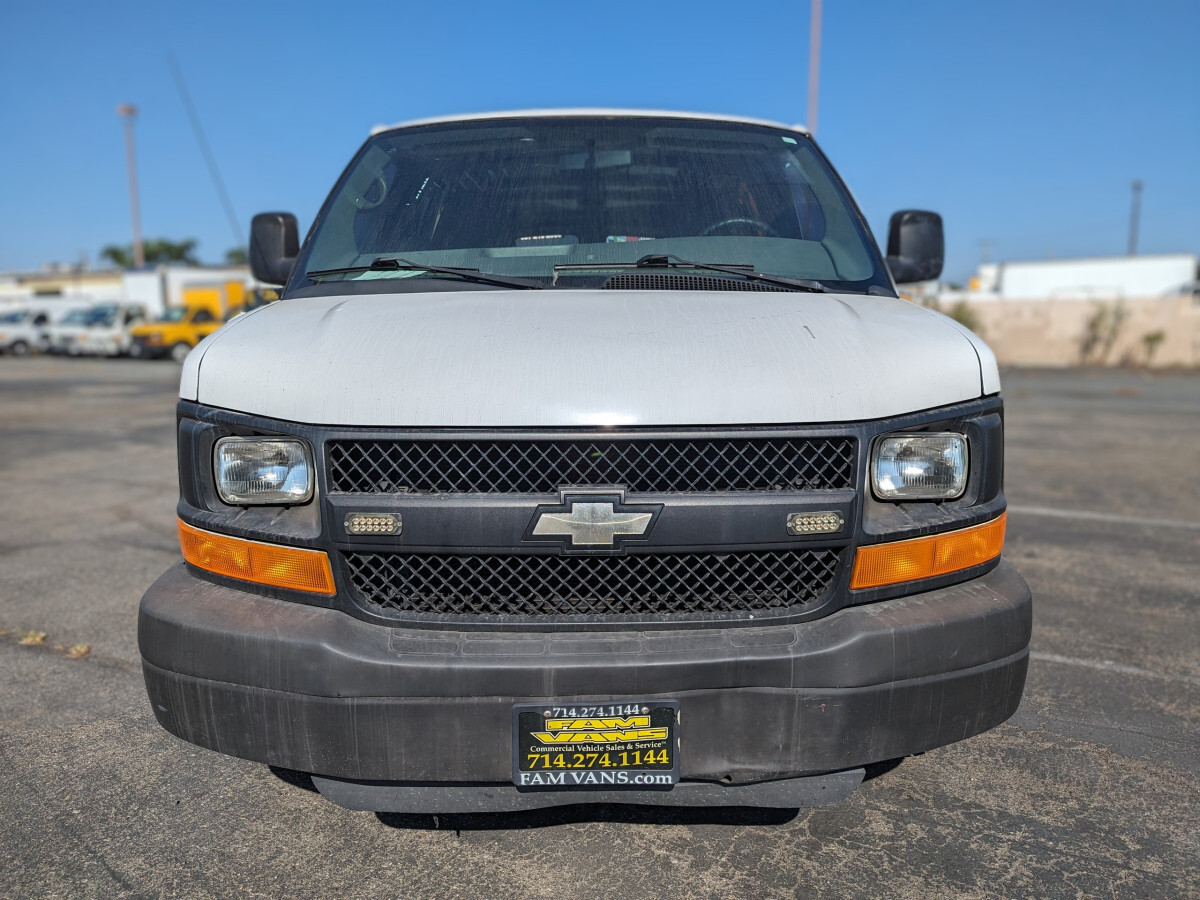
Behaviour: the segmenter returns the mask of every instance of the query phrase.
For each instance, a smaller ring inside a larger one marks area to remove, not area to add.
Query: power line
[[[246,243],[242,230],[220,173],[214,156],[209,146],[198,116],[193,105],[180,69],[172,52],[168,52],[168,61],[180,96],[190,120],[201,151],[218,194],[238,246],[243,247]]]

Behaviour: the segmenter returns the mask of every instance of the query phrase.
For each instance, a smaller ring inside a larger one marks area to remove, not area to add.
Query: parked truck
[[[92,305],[89,301],[60,299],[35,299],[20,305],[0,310],[0,353],[23,357],[36,352],[45,352],[51,348],[51,330],[65,318],[75,313],[89,310]]]
[[[102,356],[113,357],[127,355],[132,344],[132,330],[144,322],[146,315],[145,309],[139,304],[118,302],[100,304],[74,311],[49,329],[49,352],[73,356]]]
[[[244,282],[231,280],[213,285],[195,285],[183,288],[183,307],[169,307],[160,319],[134,327],[131,331],[130,355],[142,358],[157,358],[167,356],[181,363],[198,343],[242,311],[247,293]]]
[[[865,766],[962,740],[1004,722],[1019,706],[1029,657],[1031,594],[1001,553],[1005,531],[1002,400],[996,361],[984,342],[950,319],[897,298],[896,284],[937,278],[944,257],[941,217],[912,209],[892,216],[885,260],[843,183],[805,130],[756,120],[651,112],[565,111],[429,120],[377,131],[342,174],[302,246],[295,216],[275,212],[254,217],[250,255],[256,278],[282,287],[282,300],[247,314],[203,342],[183,364],[178,412],[180,562],[148,589],[139,612],[139,641],[150,704],[162,727],[192,744],[306,774],[331,801],[362,810],[451,813],[601,802],[795,807],[837,802],[862,781]]]

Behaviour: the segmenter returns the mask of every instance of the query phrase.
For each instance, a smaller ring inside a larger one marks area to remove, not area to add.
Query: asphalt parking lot
[[[345,811],[325,801],[301,778],[183,744],[158,727],[144,696],[135,633],[137,603],[144,589],[179,557],[175,531],[174,394],[179,368],[171,363],[0,358],[0,897],[797,897],[1200,897],[1200,373],[1006,372],[1009,530],[1006,553],[1030,582],[1036,605],[1032,663],[1024,700],[1013,720],[982,736],[872,771],[871,777],[845,804],[821,810],[690,810],[603,806],[506,815],[404,816]],[[30,631],[47,635],[42,643],[20,643]]]

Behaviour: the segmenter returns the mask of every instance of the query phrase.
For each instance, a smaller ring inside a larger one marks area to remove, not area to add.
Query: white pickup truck
[[[1004,537],[1003,412],[996,360],[982,340],[949,319],[898,298],[894,284],[937,277],[943,262],[942,220],[914,210],[893,215],[885,259],[842,182],[805,130],[754,120],[670,113],[587,111],[509,113],[415,122],[374,132],[338,181],[301,246],[295,217],[277,212],[254,218],[250,258],[257,279],[283,286],[281,301],[243,316],[200,344],[183,366],[178,413],[182,562],[149,588],[140,607],[139,638],[149,699],[161,725],[187,742],[309,774],[325,796],[349,808],[412,812],[510,810],[589,802],[790,807],[838,802],[862,780],[865,766],[962,740],[1001,723],[1017,709],[1025,682],[1031,622],[1030,589],[1001,555]]]

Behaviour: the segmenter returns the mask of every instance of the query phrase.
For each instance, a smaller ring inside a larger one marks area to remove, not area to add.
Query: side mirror
[[[936,279],[942,272],[944,261],[944,238],[942,217],[937,213],[917,210],[905,210],[894,213],[890,220],[886,262],[895,282],[899,284],[911,283]]]
[[[252,220],[249,259],[252,273],[256,279],[267,284],[284,285],[290,276],[299,252],[298,230],[296,217],[289,213],[263,213],[254,216]]]

